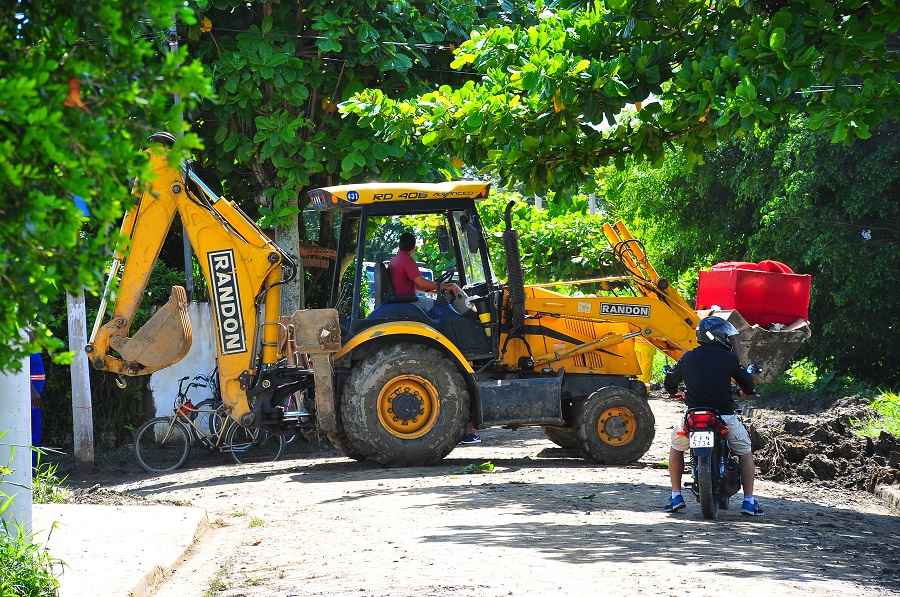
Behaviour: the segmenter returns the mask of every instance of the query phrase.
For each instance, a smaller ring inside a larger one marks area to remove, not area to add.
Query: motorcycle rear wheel
[[[718,509],[718,502],[714,490],[714,486],[712,458],[708,456],[697,456],[697,463],[698,498],[700,502],[703,518],[709,520],[716,520]]]

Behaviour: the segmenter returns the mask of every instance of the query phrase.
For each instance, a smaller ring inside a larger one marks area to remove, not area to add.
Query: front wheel
[[[718,504],[714,490],[714,480],[712,460],[711,456],[698,456],[696,460],[697,471],[698,495],[701,507],[703,518],[709,520],[713,520],[717,518]]]
[[[138,462],[145,471],[152,473],[162,473],[174,471],[183,465],[187,459],[191,448],[191,434],[183,423],[172,417],[157,417],[144,423],[138,430],[135,437],[135,455]]]
[[[581,450],[587,458],[601,464],[622,465],[636,462],[649,449],[655,434],[655,419],[646,399],[624,388],[617,386],[609,386],[597,390],[575,408],[575,429]]]
[[[434,464],[446,456],[463,437],[469,416],[469,394],[463,377],[452,360],[437,350],[417,343],[400,342],[377,349],[354,366],[344,388],[340,405],[343,428],[352,451],[389,466],[418,466]]]

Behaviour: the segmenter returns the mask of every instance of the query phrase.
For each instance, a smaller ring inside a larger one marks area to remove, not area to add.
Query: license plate
[[[714,441],[714,432],[692,432],[689,436],[689,442],[690,448],[704,448],[713,447]]]

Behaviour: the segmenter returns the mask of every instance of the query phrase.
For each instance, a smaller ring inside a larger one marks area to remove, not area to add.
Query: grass
[[[225,571],[224,565],[220,565],[215,574],[210,580],[210,583],[207,589],[204,593],[204,597],[213,597],[220,592],[228,588],[224,579]]]
[[[265,521],[263,518],[255,516],[250,517],[249,528],[257,528],[265,526]]]
[[[34,469],[32,485],[32,493],[33,503],[38,504],[63,503],[69,498],[69,492],[64,486],[67,477],[60,477],[58,473],[58,469],[57,465],[41,461],[42,455],[39,450],[36,465]]]
[[[862,437],[877,438],[883,431],[900,438],[900,392],[884,392],[869,405],[877,413],[874,417],[856,422],[854,426],[854,432]]]
[[[0,596],[54,597],[58,595],[59,583],[54,574],[54,569],[62,563],[58,559],[52,558],[46,550],[32,542],[20,527],[16,533],[8,535],[0,529]]]

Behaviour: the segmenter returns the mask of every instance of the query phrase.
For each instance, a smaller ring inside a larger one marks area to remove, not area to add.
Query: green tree
[[[453,49],[482,18],[491,22],[515,12],[511,2],[508,10],[483,11],[482,6],[495,3],[455,0],[440,3],[406,0],[376,2],[371,0],[284,2],[220,0],[203,4],[204,18],[191,32],[192,42],[214,77],[218,103],[205,105],[200,131],[207,143],[206,163],[221,174],[226,194],[242,203],[250,213],[259,214],[261,226],[277,228],[278,242],[294,255],[300,238],[318,242],[321,246],[334,246],[332,212],[325,212],[315,229],[320,237],[312,237],[299,216],[308,188],[375,178],[431,179],[434,175],[433,159],[418,149],[410,152],[402,143],[375,139],[370,132],[340,118],[336,105],[366,87],[377,87],[397,96],[413,96],[433,88],[440,82],[466,80],[470,75],[449,70]],[[331,285],[307,271],[309,303],[322,301],[319,291]],[[303,302],[303,289],[285,290],[285,305],[289,310]]]
[[[96,289],[117,234],[116,225],[131,200],[129,180],[145,181],[148,175],[147,160],[140,148],[151,131],[165,129],[179,135],[175,157],[199,145],[198,137],[190,133],[182,113],[210,91],[200,63],[189,61],[185,49],[165,54],[166,32],[174,22],[193,23],[193,13],[175,0],[148,2],[121,0],[114,2],[11,2],[0,9],[0,213],[0,370],[15,368],[22,357],[38,349],[56,350],[62,345],[46,327],[65,290],[85,286]],[[22,341],[19,334],[25,326],[35,331],[33,341]],[[91,212],[88,220],[72,198],[78,197]],[[180,94],[183,103],[174,106],[172,94]]]
[[[696,161],[704,149],[737,136],[783,125],[791,114],[808,113],[810,128],[827,130],[834,142],[868,138],[874,125],[897,114],[900,87],[896,83],[900,56],[886,45],[900,25],[900,7],[896,2],[799,0],[787,2],[608,0],[568,9],[539,1],[534,5],[535,24],[482,27],[457,49],[452,67],[477,72],[480,80],[445,86],[407,101],[394,99],[389,89],[370,89],[356,95],[341,108],[391,143],[413,144],[497,174],[505,186],[521,184],[526,192],[576,188],[593,181],[594,169],[614,159],[621,166],[628,154],[640,160],[660,161],[667,144],[677,138],[687,160]],[[625,109],[655,99],[638,110]]]
[[[786,262],[799,272],[814,275],[810,316],[814,336],[803,349],[820,367],[851,373],[875,384],[900,384],[900,335],[896,326],[900,318],[900,304],[896,299],[900,276],[900,180],[900,128],[889,124],[873,129],[871,138],[846,147],[831,144],[829,136],[808,130],[804,121],[797,118],[788,128],[729,142],[704,154],[702,164],[691,168],[683,152],[675,151],[658,169],[642,164],[607,176],[604,197],[608,210],[632,223],[648,246],[652,257],[664,274],[678,280],[692,294],[698,270],[718,261],[776,259]]]

